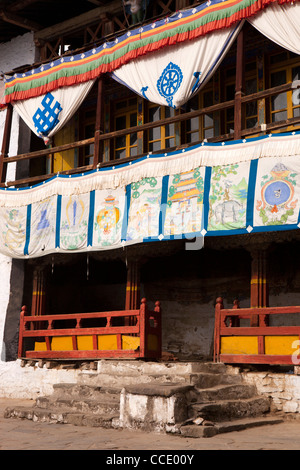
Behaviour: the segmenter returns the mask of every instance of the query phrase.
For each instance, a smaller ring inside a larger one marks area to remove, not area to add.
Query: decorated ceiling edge
[[[291,3],[290,0],[211,0],[191,9],[182,10],[172,15],[155,22],[130,31],[110,42],[107,42],[84,53],[71,56],[66,56],[24,73],[17,73],[10,77],[5,78],[5,103],[27,99],[45,94],[61,87],[70,86],[92,80],[104,73],[112,72],[128,62],[151,52],[157,51],[167,46],[171,46],[179,43],[198,38],[210,32],[230,27],[238,22],[256,14],[273,2],[280,4]]]

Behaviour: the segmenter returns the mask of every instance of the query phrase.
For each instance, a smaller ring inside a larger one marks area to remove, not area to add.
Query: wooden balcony
[[[93,169],[119,165],[127,162],[136,160],[146,154],[144,153],[133,157],[107,161],[103,161],[102,149],[104,141],[110,142],[117,137],[125,136],[129,134],[139,133],[146,134],[149,130],[170,124],[183,122],[200,116],[218,111],[222,111],[234,107],[236,116],[242,116],[244,107],[249,103],[261,100],[267,100],[275,95],[293,90],[295,86],[291,83],[282,85],[271,88],[249,95],[243,95],[237,100],[231,100],[193,111],[179,114],[165,119],[147,123],[129,128],[107,133],[100,132],[100,124],[96,122],[96,129],[95,136],[91,138],[33,152],[8,157],[8,152],[10,129],[11,111],[8,107],[8,116],[5,128],[1,154],[0,159],[0,187],[7,187],[30,186],[49,179],[56,175],[56,173],[52,173],[29,177],[11,181],[6,181],[7,165],[13,163],[17,163],[42,157],[46,158],[56,153],[75,149],[79,149],[87,145],[95,144],[94,160],[93,165],[82,166],[60,173],[63,174],[73,174],[82,173]],[[243,138],[250,138],[255,135],[262,135],[274,132],[278,132],[282,129],[290,128],[298,129],[300,125],[300,116],[278,122],[272,122],[248,129],[242,128],[242,120],[236,117],[235,122],[235,133],[223,134],[208,140],[208,142],[220,142]],[[167,149],[170,151],[188,147],[188,144],[184,144],[172,149]],[[160,153],[164,153],[165,149],[161,149]],[[240,108],[239,113],[236,108]],[[195,145],[195,142],[189,145]]]

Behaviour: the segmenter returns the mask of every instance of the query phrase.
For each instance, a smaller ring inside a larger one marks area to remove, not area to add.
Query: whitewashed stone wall
[[[4,72],[8,72],[15,68],[25,64],[30,64],[35,62],[36,56],[36,52],[32,33],[26,33],[25,35],[19,36],[6,43],[0,44],[0,70]],[[9,298],[11,288],[10,283],[12,260],[6,256],[0,255],[0,281],[1,285],[0,294],[0,370],[1,364],[5,359],[5,352],[3,338],[6,314]],[[13,116],[9,153],[10,156],[16,155],[18,152],[19,139],[23,136],[20,136],[19,116],[14,111]],[[6,114],[6,110],[0,111],[0,145],[2,145],[2,141]],[[7,170],[7,180],[14,180],[16,168],[16,164],[9,164]]]
[[[259,394],[269,397],[271,400],[271,409],[274,411],[282,412],[286,414],[291,413],[296,414],[296,416],[300,416],[300,375],[293,374],[293,371],[284,373],[268,371],[259,372],[257,371],[240,371],[239,368],[228,366],[228,370],[232,373],[241,374],[244,382],[251,385],[255,385]]]

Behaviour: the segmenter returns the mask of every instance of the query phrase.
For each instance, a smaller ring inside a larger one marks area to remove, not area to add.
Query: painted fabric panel
[[[160,208],[162,188],[162,178],[145,178],[138,182],[131,184],[131,195],[128,219],[127,235],[126,239],[127,241],[140,240],[147,238],[154,238],[159,236],[159,224]]]
[[[93,221],[94,225],[92,247],[109,248],[119,247],[121,242],[122,228],[123,221],[125,210],[126,198],[124,189],[118,189],[120,190],[108,191],[95,191],[95,207]]]
[[[212,167],[210,186],[209,203],[208,230],[214,231],[233,230],[245,228],[246,224],[246,215],[248,188],[248,184],[250,164],[248,162],[244,163]]]
[[[204,190],[205,168],[197,168],[192,171],[170,176],[169,179],[167,204],[166,205],[164,228],[164,236],[167,237],[200,232],[203,228],[203,200]]]
[[[6,103],[27,99],[45,94],[61,87],[76,85],[96,78],[104,73],[110,73],[129,62],[147,54],[152,53],[166,47],[171,46],[198,38],[211,32],[229,28],[241,21],[256,14],[272,3],[289,4],[291,0],[209,0],[209,1],[190,9],[180,11],[170,16],[127,32],[113,41],[104,43],[98,47],[83,53],[64,57],[24,73],[17,73],[10,77],[6,77],[5,90]]]
[[[14,106],[18,113],[33,132],[38,136],[42,138],[46,141],[62,128],[65,124],[74,114],[86,97],[94,84],[94,80],[72,87],[61,88],[38,97],[16,102]]]
[[[162,105],[177,108],[187,102],[211,77],[238,34],[239,25],[231,28],[218,31],[189,42],[160,50],[154,54],[150,54],[129,62],[121,67],[112,74],[113,78],[150,101]]]
[[[61,206],[60,238],[60,248],[64,250],[81,250],[87,246],[88,227],[89,215],[89,208],[90,196],[88,192],[84,194],[78,194],[71,196],[62,197]]]
[[[258,162],[256,182],[254,216],[254,226],[262,226],[266,228],[272,226],[283,227],[287,225],[295,225],[299,223],[300,191],[300,162],[291,157],[284,157],[273,159],[265,159]]]
[[[0,207],[0,243],[1,253],[8,256],[19,257],[24,257],[24,251],[26,242],[27,224],[27,215],[28,209],[27,206],[15,208],[10,208]]]
[[[64,253],[95,251],[119,248],[133,244],[183,238],[245,234],[278,230],[300,230],[300,132],[291,132],[220,144],[202,144],[191,148],[162,155],[149,155],[130,163],[101,169],[78,175],[59,175],[46,182],[27,188],[0,188],[0,252],[14,258],[38,257],[57,252]]]
[[[28,251],[28,255],[33,256],[39,255],[40,256],[54,251],[55,249],[56,216],[57,210],[57,198],[55,195],[44,200],[32,204],[31,207],[30,234],[30,241]]]

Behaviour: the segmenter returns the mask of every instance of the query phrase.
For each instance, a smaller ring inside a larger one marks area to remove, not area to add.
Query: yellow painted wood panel
[[[51,350],[54,351],[71,351],[73,350],[72,337],[64,336],[60,336],[62,337],[56,336],[58,337],[53,337],[51,343]]]
[[[99,335],[98,338],[98,350],[116,350],[117,348],[117,335]]]
[[[59,172],[66,171],[75,167],[75,149],[62,152],[55,153],[53,157],[53,172],[55,173]],[[62,128],[55,136],[55,146],[61,145],[75,141],[75,128],[72,120]]]
[[[293,344],[295,341],[299,341],[299,336],[265,336],[265,354],[272,355],[291,355],[297,351],[298,347],[298,342],[293,348]]]
[[[93,350],[93,337],[90,335],[84,335],[82,336],[77,336],[77,346],[78,350]]]
[[[123,335],[122,338],[122,349],[125,350],[136,350],[140,345],[140,338],[138,337]]]
[[[234,336],[230,337],[221,337],[221,354],[258,354],[258,340],[257,336]]]
[[[47,349],[46,342],[35,342],[34,351],[46,351]]]

